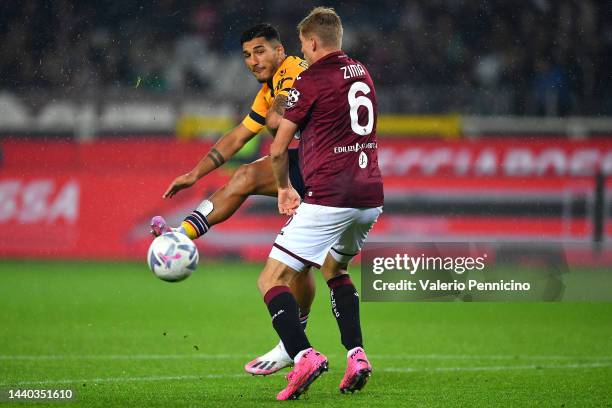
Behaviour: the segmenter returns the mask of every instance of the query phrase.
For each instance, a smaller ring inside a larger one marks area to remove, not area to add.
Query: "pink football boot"
[[[153,236],[157,237],[167,232],[171,232],[172,231],[171,227],[168,226],[165,220],[162,216],[154,216],[151,220],[150,226],[151,228],[150,232]]]
[[[372,371],[372,367],[368,360],[364,350],[360,347],[353,349],[347,360],[347,368],[344,376],[339,386],[339,388],[342,393],[353,392],[362,389],[365,385],[370,376]]]
[[[306,351],[295,365],[294,369],[286,376],[288,383],[287,387],[277,394],[277,400],[281,400],[298,399],[301,394],[307,391],[308,388],[323,372],[328,370],[328,361],[326,357],[310,347]]]

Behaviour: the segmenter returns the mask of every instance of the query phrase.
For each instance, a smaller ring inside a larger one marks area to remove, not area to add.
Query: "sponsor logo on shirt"
[[[344,146],[338,146],[334,147],[334,154],[352,152],[356,152],[367,149],[377,149],[377,143],[375,142],[370,142],[368,143],[356,143],[352,145]]]

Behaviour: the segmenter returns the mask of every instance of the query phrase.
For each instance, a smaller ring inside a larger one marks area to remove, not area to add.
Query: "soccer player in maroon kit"
[[[295,365],[287,377],[289,385],[276,396],[278,400],[297,399],[327,367],[327,358],[312,348],[299,321],[299,308],[288,287],[296,277],[310,266],[320,268],[329,286],[333,313],[337,320],[342,342],[348,351],[346,372],[339,386],[341,392],[360,390],[369,378],[372,368],[364,352],[359,316],[359,297],[347,271],[349,261],[361,250],[369,231],[382,212],[383,198],[383,184],[378,164],[376,132],[377,104],[373,82],[366,68],[341,51],[342,27],[340,19],[333,9],[317,7],[298,25],[303,54],[310,68],[299,75],[288,95],[287,107],[271,149],[272,165],[278,188],[278,205],[280,213],[293,216],[279,234],[258,281],[258,286],[270,313],[273,325]],[[301,131],[299,159],[305,185],[304,203],[300,203],[300,197],[290,183],[288,172],[288,146],[297,129]]]

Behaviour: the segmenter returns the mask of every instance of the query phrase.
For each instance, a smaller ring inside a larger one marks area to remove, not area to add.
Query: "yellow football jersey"
[[[274,102],[275,96],[282,95],[288,96],[288,92],[292,87],[296,77],[308,67],[307,62],[298,57],[292,56],[288,56],[283,62],[273,76],[272,80],[262,86],[254,100],[251,111],[244,119],[242,123],[246,127],[252,132],[257,133],[265,126],[265,119],[268,112]]]

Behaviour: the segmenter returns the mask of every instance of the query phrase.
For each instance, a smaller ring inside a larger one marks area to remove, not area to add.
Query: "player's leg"
[[[266,353],[252,360],[244,366],[245,371],[253,375],[270,375],[280,370],[293,365],[293,360],[288,354],[281,339],[276,346]],[[305,331],[310,310],[315,294],[316,286],[311,268],[307,268],[305,271],[297,275],[290,285],[291,292],[297,301],[299,308],[299,318],[301,326]]]
[[[358,209],[327,207],[302,203],[291,220],[277,237],[270,255],[270,259],[258,281],[258,285],[272,317],[274,327],[286,346],[288,354],[295,357],[295,367],[288,377],[289,385],[278,395],[279,399],[296,398],[308,387],[310,375],[315,379],[321,372],[307,361],[316,361],[322,356],[311,348],[304,333],[300,330],[295,299],[290,293],[287,286],[293,279],[289,271],[302,272],[307,265],[317,266],[324,265],[322,270],[330,288],[332,307],[340,329],[342,341],[349,352],[349,365],[341,384],[341,392],[352,391],[362,388],[371,371],[371,367],[364,352],[359,319],[359,304],[356,290],[347,272],[347,265],[350,260],[361,248],[369,231],[381,212],[380,208],[362,210]],[[306,363],[301,362],[308,356]]]
[[[296,398],[326,369],[326,358],[311,348],[303,331],[299,324],[298,313],[295,299],[288,290],[287,285],[295,279],[288,272],[303,273],[308,266],[320,267],[330,249],[345,229],[352,209],[338,209],[302,203],[289,223],[285,225],[278,236],[270,253],[270,258],[258,281],[258,287],[263,296],[273,320],[273,325],[286,347],[288,353],[295,361],[294,369],[287,377],[289,385],[276,397],[280,399]]]
[[[248,164],[242,165],[236,170],[228,182],[204,201],[190,214],[186,217],[181,226],[191,239],[196,239],[206,233],[213,225],[223,222],[233,215],[250,195],[258,195],[277,196],[276,184],[272,170],[270,157],[266,156]]]
[[[272,169],[270,156],[266,156],[253,162],[239,167],[228,182],[207,199],[201,202],[199,206],[183,221],[178,229],[193,240],[205,234],[212,226],[228,219],[241,206],[248,196],[255,195],[277,196],[277,188]],[[298,149],[289,149],[289,161],[290,179],[293,186],[303,198],[305,189],[299,166]],[[162,216],[155,216],[151,222],[151,232],[155,237],[171,230]]]
[[[303,273],[298,274],[291,284],[291,290],[295,297],[300,309],[300,321],[305,330],[306,327],[311,306],[314,300],[316,289],[316,285],[311,268],[307,268]]]
[[[269,258],[258,280],[258,288],[264,299],[271,317],[273,326],[285,346],[288,354],[295,363],[294,368],[287,377],[288,383],[287,387],[276,395],[278,400],[296,399],[307,390],[311,383],[327,370],[328,363],[326,357],[312,348],[300,322],[298,304],[289,287],[299,272],[304,273],[305,265],[299,261],[294,263],[290,266],[276,259]]]
[[[359,309],[359,296],[357,290],[353,284],[347,270],[349,264],[342,262],[338,262],[330,253],[323,264],[322,269],[330,291],[330,299],[332,307],[332,313],[337,321],[342,343],[347,350],[347,367],[339,388],[342,393],[351,392],[362,389],[371,374],[372,368],[364,352]]]
[[[277,196],[277,189],[272,170],[270,157],[266,156],[248,164],[242,165],[236,170],[228,182],[211,196],[200,203],[197,208],[188,215],[177,229],[193,240],[205,234],[212,226],[228,219],[243,203],[249,195],[258,195]],[[155,216],[151,221],[151,232],[155,237],[172,229],[161,216]]]
[[[333,314],[337,321],[342,343],[347,350],[347,368],[339,387],[341,392],[346,393],[362,389],[371,374],[372,368],[363,349],[363,341],[360,321],[359,302],[359,295],[348,273],[348,264],[353,257],[359,253],[371,228],[382,211],[381,207],[363,210],[355,210],[355,215],[352,225],[343,232],[338,241],[333,245],[322,266],[321,270],[330,290],[330,298]]]

